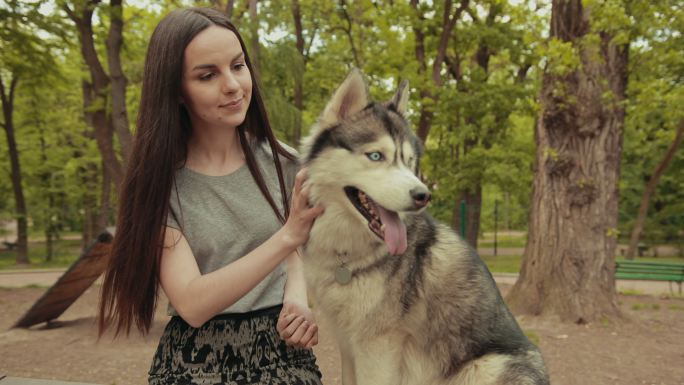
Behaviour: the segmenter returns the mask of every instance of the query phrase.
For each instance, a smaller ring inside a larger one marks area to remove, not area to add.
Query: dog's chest
[[[367,272],[361,275],[354,275],[349,283],[339,283],[335,277],[335,271],[339,266],[335,255],[326,255],[316,254],[306,258],[314,258],[320,261],[327,261],[327,263],[317,263],[305,260],[305,271],[307,283],[312,299],[328,318],[332,319],[343,328],[350,328],[358,330],[358,325],[367,324],[368,318],[376,318],[380,314],[388,315],[392,311],[389,304],[393,302],[389,297],[386,279],[381,272]]]

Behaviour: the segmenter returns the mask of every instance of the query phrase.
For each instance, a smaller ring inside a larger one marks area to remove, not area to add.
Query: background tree
[[[450,200],[444,203],[445,207],[451,207],[453,212],[451,222],[456,230],[464,226],[466,239],[473,247],[477,247],[477,240],[480,235],[480,222],[484,185],[496,184],[505,179],[511,181],[504,174],[492,175],[491,170],[504,159],[508,159],[508,175],[528,173],[530,159],[511,146],[511,152],[502,151],[512,139],[512,115],[517,114],[529,115],[533,113],[532,105],[533,87],[527,76],[530,69],[538,60],[533,49],[525,40],[536,31],[530,27],[529,13],[523,11],[526,6],[509,6],[506,2],[492,1],[482,1],[467,9],[469,21],[456,28],[445,57],[449,75],[445,80],[437,106],[438,116],[434,121],[432,141],[428,140],[428,152],[429,174],[444,192],[437,195],[437,199],[447,196]],[[506,190],[515,185],[515,183],[499,185]],[[465,213],[461,213],[461,202],[465,203]],[[461,223],[461,217],[465,217],[465,223]]]
[[[77,28],[82,57],[90,73],[90,80],[82,80],[83,101],[85,118],[93,130],[93,134],[102,155],[102,185],[100,203],[98,208],[97,198],[89,197],[87,207],[97,207],[97,210],[87,210],[90,215],[84,228],[84,243],[88,243],[100,231],[107,226],[110,215],[111,187],[113,183],[117,191],[123,176],[123,171],[132,141],[127,113],[126,98],[127,80],[123,73],[120,56],[123,39],[123,6],[121,0],[111,0],[106,14],[109,18],[109,27],[105,44],[107,61],[110,73],[107,74],[98,55],[93,27],[93,16],[101,0],[76,0],[71,4],[63,3],[62,8]],[[98,183],[98,167],[92,167],[87,184]],[[118,137],[122,155],[118,155],[115,145],[114,134]]]
[[[436,88],[442,87],[443,82],[442,73],[449,43],[452,38],[452,34],[457,23],[469,6],[470,0],[462,0],[456,7],[451,0],[444,1],[441,11],[435,10],[436,14],[442,14],[441,22],[434,32],[439,38],[435,55],[429,58],[426,54],[426,36],[430,36],[432,31],[426,31],[424,27],[426,18],[425,14],[428,6],[424,4],[419,4],[418,0],[411,0],[410,3],[415,13],[414,18],[413,29],[415,36],[415,58],[419,65],[419,73],[426,77],[426,81],[420,91],[421,105],[419,122],[416,129],[418,137],[425,143],[428,137],[434,112],[433,107],[438,99]],[[427,64],[431,58],[432,65]]]
[[[601,3],[576,0],[553,0],[552,5],[548,65],[544,74],[540,94],[540,113],[535,127],[536,153],[533,193],[528,237],[519,278],[508,296],[508,303],[519,313],[557,316],[566,321],[582,323],[618,315],[614,271],[614,255],[617,237],[618,189],[629,45],[627,37],[620,33],[630,21],[624,7],[617,1]],[[602,23],[600,18],[609,16],[615,23]]]
[[[35,78],[50,72],[53,67],[50,49],[53,46],[37,36],[38,31],[47,34],[55,30],[50,24],[50,20],[37,11],[41,3],[28,4],[12,1],[6,3],[6,7],[0,8],[0,20],[1,46],[3,54],[0,58],[0,99],[2,103],[3,117],[2,126],[6,134],[11,170],[11,177],[14,195],[15,217],[17,224],[17,245],[16,264],[26,264],[30,263],[28,256],[28,217],[19,155],[20,151],[17,145],[15,121],[14,117],[16,96],[18,92],[20,81]]]
[[[655,1],[639,5],[639,13],[642,19],[637,28],[643,42],[632,49],[630,71],[628,111],[626,126],[625,151],[623,158],[623,174],[621,186],[621,220],[626,234],[630,233],[626,258],[631,259],[635,257],[638,245],[646,229],[646,240],[649,244],[679,242],[681,251],[681,232],[684,227],[684,214],[679,214],[676,207],[682,196],[677,196],[679,178],[669,177],[676,174],[677,170],[669,171],[672,163],[676,163],[682,156],[676,157],[684,132],[684,115],[680,107],[684,104],[684,81],[683,77],[684,59],[678,52],[684,51],[684,19],[680,16],[681,8],[674,7],[671,1]],[[648,222],[648,210],[656,211]],[[664,186],[659,187],[661,180],[665,181]],[[656,204],[651,203],[655,196]]]
[[[32,41],[53,44],[54,62],[50,67],[55,76],[42,77],[43,71],[32,70],[31,77],[21,77],[15,91],[12,124],[21,172],[28,230],[53,242],[61,232],[80,231],[85,242],[114,218],[109,214],[119,198],[109,182],[109,164],[91,124],[95,120],[105,122],[112,157],[123,163],[127,145],[116,132],[136,117],[146,47],[151,31],[162,16],[177,8],[192,5],[212,6],[230,14],[259,60],[261,85],[271,120],[279,138],[294,146],[315,120],[339,82],[356,65],[365,72],[373,99],[387,99],[402,79],[409,79],[412,89],[408,116],[416,129],[427,133],[423,172],[434,193],[430,211],[441,220],[460,229],[459,201],[468,201],[467,238],[476,247],[477,236],[493,228],[494,202],[498,200],[500,217],[507,229],[525,231],[530,217],[535,140],[532,128],[546,117],[561,117],[542,164],[561,172],[568,162],[571,174],[549,177],[569,195],[602,195],[593,179],[581,179],[584,166],[568,155],[578,142],[585,143],[598,136],[583,128],[574,140],[563,138],[571,123],[590,126],[592,110],[573,96],[580,91],[583,99],[597,100],[600,126],[609,124],[615,104],[626,109],[623,152],[612,156],[621,158],[618,230],[609,229],[610,235],[629,234],[637,222],[637,213],[648,181],[674,139],[683,101],[681,87],[682,60],[681,7],[671,0],[644,2],[615,0],[581,3],[590,9],[588,32],[573,39],[547,39],[552,2],[485,0],[428,2],[385,0],[328,1],[176,0],[134,2],[121,7],[118,1],[61,0],[56,7],[41,7],[41,2],[5,2],[0,7],[3,12],[3,63],[19,58],[33,65],[34,59],[10,48],[18,29]],[[652,193],[641,237],[649,243],[679,243],[684,255],[684,153],[676,150]],[[594,74],[617,59],[608,41],[619,47],[631,42],[627,96],[617,96],[607,78]],[[90,13],[90,51],[99,60],[105,86],[97,94],[76,25],[64,8],[81,20]],[[10,156],[0,166],[0,221],[16,220]],[[586,257],[563,260],[579,272],[599,266]],[[563,213],[585,218],[592,205],[572,204]],[[586,88],[572,85],[590,77],[598,80],[599,99]],[[31,20],[48,20],[58,28],[34,27]],[[8,143],[0,140],[0,152],[10,154]],[[563,231],[559,243],[575,242]],[[7,79],[9,67],[3,64],[0,78]],[[14,29],[11,21],[31,28]],[[585,249],[575,254],[589,255]]]

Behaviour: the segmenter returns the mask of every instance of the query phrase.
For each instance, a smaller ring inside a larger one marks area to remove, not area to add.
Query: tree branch
[[[670,164],[673,157],[682,141],[684,134],[684,118],[679,121],[675,137],[673,141],[651,177],[647,183],[643,194],[635,224],[631,234],[630,241],[626,255],[626,259],[633,259],[642,233],[651,197],[655,191],[662,175]]]
[[[317,31],[318,33],[319,26],[317,23],[312,30],[308,45],[305,52],[304,57],[305,63],[308,62],[308,58],[310,57],[310,51],[312,47]]]
[[[443,27],[440,39],[437,55],[433,64],[433,72],[432,76],[434,83],[438,86],[442,86],[441,71],[441,67],[444,62],[449,41],[456,24],[461,17],[463,12],[468,8],[469,0],[461,0],[460,6],[454,11],[453,15],[449,16],[452,6],[452,1],[446,1],[443,17]]]
[[[346,5],[346,0],[340,0],[339,2],[341,9],[343,15],[346,20],[348,25],[347,29],[342,28],[342,30],[346,32],[347,37],[348,37],[352,52],[355,64],[357,68],[361,68],[362,64],[359,57],[358,52],[355,46],[352,34],[352,28],[353,24],[351,18],[348,13],[346,8],[347,4]]]
[[[1,100],[3,107],[6,103],[7,105],[7,98],[5,90],[4,81],[3,77],[2,79],[2,75],[0,72],[0,100]]]

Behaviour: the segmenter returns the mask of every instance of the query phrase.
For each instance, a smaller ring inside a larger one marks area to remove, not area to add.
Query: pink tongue
[[[376,207],[379,212],[381,221],[385,225],[384,236],[384,240],[391,255],[398,255],[404,253],[407,248],[407,238],[405,225],[401,220],[396,212],[389,211],[376,204]]]

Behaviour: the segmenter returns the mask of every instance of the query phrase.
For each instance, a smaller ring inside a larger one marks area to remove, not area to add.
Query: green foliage
[[[65,268],[70,266],[77,260],[81,253],[81,244],[80,240],[61,240],[54,243],[54,254],[51,262],[44,261],[47,251],[45,242],[30,242],[29,247],[29,259],[33,262],[28,266],[20,266],[21,269],[26,269]],[[4,250],[0,252],[0,270],[7,270],[16,269],[15,260],[15,255],[16,251],[10,251]]]
[[[628,296],[637,296],[644,295],[644,292],[634,289],[623,289],[619,291],[620,294]]]
[[[521,255],[515,255],[514,256],[508,255],[503,255],[493,256],[481,256],[490,271],[494,273],[517,273],[520,271],[521,261]]]
[[[655,311],[660,310],[660,305],[658,304],[648,304],[636,303],[631,306],[631,309],[636,311],[643,310],[650,310]]]
[[[422,166],[426,180],[435,194],[430,210],[439,219],[451,224],[457,202],[464,191],[482,190],[482,230],[491,231],[494,226],[494,201],[499,203],[499,229],[526,229],[531,196],[534,155],[534,127],[539,110],[536,102],[544,69],[562,77],[582,65],[576,47],[556,39],[547,40],[551,2],[474,0],[457,23],[447,45],[446,60],[439,74],[443,85],[435,86],[431,65],[437,55],[445,2],[420,2],[416,12],[407,1],[367,0],[340,2],[300,0],[305,54],[297,51],[291,1],[259,2],[258,20],[254,25],[243,0],[235,2],[234,20],[248,45],[257,25],[260,47],[261,86],[272,124],[279,137],[292,145],[295,127],[300,125],[305,136],[333,92],[353,66],[365,72],[373,99],[388,99],[402,79],[410,80],[409,120],[417,127],[422,109],[434,113]],[[21,2],[14,0],[0,4],[0,76],[21,75],[14,114],[32,232],[41,233],[55,225],[58,232],[82,229],[85,199],[100,199],[101,157],[83,116],[81,81],[89,76],[80,56],[76,30],[60,7],[41,7],[46,1]],[[578,43],[590,52],[584,60],[596,60],[602,43],[630,44],[630,63],[620,187],[619,228],[610,230],[610,235],[629,234],[646,181],[672,140],[677,122],[683,117],[684,11],[675,1],[585,0],[583,4],[591,10],[591,31]],[[128,115],[133,130],[140,97],[144,57],[150,34],[162,15],[179,6],[212,3],[188,1],[125,3],[122,61],[128,82],[127,97]],[[646,242],[679,242],[684,248],[684,151],[679,150],[659,185],[651,205],[646,226]],[[0,161],[0,219],[11,219],[14,208],[7,156]],[[98,4],[94,27],[99,55],[106,64],[105,41],[109,20],[108,4]],[[487,260],[495,271],[517,271],[521,262],[515,256]],[[424,32],[425,72],[416,57],[416,30]],[[303,110],[294,107],[294,85],[300,80],[303,85]],[[613,92],[606,92],[602,99],[608,106],[616,101]],[[0,153],[7,154],[7,143],[0,139]],[[547,154],[552,157],[559,152],[549,147]]]
[[[684,103],[684,57],[679,53],[684,51],[684,16],[681,8],[673,7],[670,1],[658,1],[636,5],[634,10],[640,39],[632,47],[630,55],[630,71],[622,164],[622,176],[620,182],[620,233],[626,236],[630,234],[637,213],[644,187],[673,140],[676,126],[684,116],[681,107]],[[680,148],[663,176],[651,201],[642,239],[649,243],[674,243],[684,248],[684,152]]]
[[[579,68],[581,63],[577,47],[573,43],[560,40],[556,38],[549,39],[549,41],[545,51],[542,52],[547,57],[548,63],[547,71],[552,74],[560,76],[564,76],[575,71]]]
[[[493,204],[495,200],[503,200],[506,195],[513,211],[526,212],[529,199],[533,151],[534,85],[536,73],[534,67],[539,61],[534,45],[530,46],[525,43],[540,33],[535,27],[535,16],[524,12],[525,4],[516,6],[495,2],[483,2],[482,7],[473,10],[470,15],[473,21],[458,24],[447,55],[452,62],[456,62],[461,74],[450,73],[443,88],[434,91],[439,93],[439,103],[434,106],[435,115],[427,145],[427,152],[423,166],[426,175],[436,189],[433,202],[433,212],[439,219],[450,222],[456,202],[464,191],[476,191],[479,187],[484,191],[483,204],[483,228],[491,230]],[[515,224],[524,226],[523,214]],[[434,18],[439,19],[441,10],[436,9]]]
[[[531,330],[524,330],[524,333],[527,338],[534,344],[538,346],[540,342],[540,336],[535,332]]]

